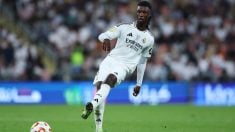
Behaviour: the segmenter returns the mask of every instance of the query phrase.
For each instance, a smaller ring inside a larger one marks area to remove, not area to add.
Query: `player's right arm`
[[[103,45],[103,50],[108,51],[110,51],[111,47],[111,45],[110,40],[120,37],[121,31],[121,26],[115,26],[111,28],[105,32],[100,34],[98,38],[100,42],[101,41]]]

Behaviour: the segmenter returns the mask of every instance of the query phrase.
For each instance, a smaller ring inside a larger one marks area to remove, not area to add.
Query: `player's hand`
[[[106,51],[110,51],[111,49],[111,45],[110,40],[106,39],[105,39],[103,43],[103,50]]]
[[[140,88],[142,87],[139,86],[135,86],[133,90],[133,96],[138,96],[139,92],[140,92]]]

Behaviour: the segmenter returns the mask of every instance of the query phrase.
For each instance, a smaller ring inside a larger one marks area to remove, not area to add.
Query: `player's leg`
[[[98,93],[97,91],[98,94],[100,90],[102,90],[103,87],[101,86],[108,85],[109,85],[109,89],[115,86],[115,84],[117,84],[121,83],[121,81],[125,78],[127,73],[124,71],[127,71],[121,68],[117,68],[113,70],[116,72],[113,72],[114,74],[109,74],[105,81],[103,82],[105,83],[98,82],[97,85],[97,89]],[[95,110],[95,116],[96,128],[96,132],[100,132],[102,131],[102,127],[104,111],[105,107],[105,99],[108,97],[106,96],[104,100],[104,101],[101,102]],[[114,75],[115,73],[117,75]],[[100,129],[101,131],[99,131]]]
[[[81,116],[85,119],[89,116],[93,109],[96,109],[99,105],[103,103],[107,97],[111,89],[112,88],[117,84],[121,83],[125,78],[127,74],[128,68],[123,65],[120,65],[120,63],[114,60],[108,58],[103,61],[101,65],[98,73],[95,79],[95,82],[99,81],[103,81],[103,82],[100,87],[100,89],[95,95],[93,100],[86,105],[86,111],[88,111],[85,116]]]
[[[100,90],[95,94],[94,99],[90,102],[87,103],[81,117],[84,119],[87,119],[90,114],[92,113],[93,109],[96,109],[100,104],[104,102],[108,95],[112,87],[114,87],[117,81],[117,77],[113,74],[109,74],[106,79],[101,85]]]
[[[103,82],[106,78],[108,74],[110,71],[109,72],[110,66],[110,62],[106,59],[108,58],[104,59],[100,65],[99,70],[96,75],[94,79],[93,85],[94,84],[96,87],[99,82]],[[84,119],[87,119],[90,114],[92,113],[93,109],[97,109],[96,108],[95,106],[94,108],[91,102],[88,102],[85,107],[81,117]],[[99,88],[101,85],[100,83],[100,85]]]
[[[108,75],[106,79],[101,85],[100,90],[95,94],[94,98],[91,103],[92,103],[93,107],[95,108],[101,104],[103,102],[104,102],[108,95],[112,87],[113,88],[117,82],[117,77],[113,74],[112,73]]]
[[[102,130],[103,120],[103,118],[105,106],[105,101],[103,102],[97,107],[96,108],[94,111],[94,119],[96,126],[96,132],[102,132],[103,128]],[[101,86],[102,82],[103,81],[99,81],[96,86],[97,90],[98,92]]]
[[[95,109],[94,113],[94,117],[96,126],[96,132],[102,132],[103,128],[103,119],[105,107],[105,102],[103,102]]]

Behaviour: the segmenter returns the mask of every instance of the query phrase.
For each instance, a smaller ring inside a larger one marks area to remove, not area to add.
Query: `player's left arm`
[[[133,92],[133,96],[137,96],[139,94],[143,80],[144,74],[145,71],[148,58],[146,57],[142,57],[140,60],[139,64],[137,66],[137,80],[136,85]]]
[[[152,54],[153,44],[154,46],[154,42],[153,40],[150,44],[150,46],[149,46],[144,50],[141,58],[137,66],[137,82],[135,87],[133,91],[133,96],[137,96],[139,94],[143,80],[144,74],[145,71],[148,58],[150,58]]]

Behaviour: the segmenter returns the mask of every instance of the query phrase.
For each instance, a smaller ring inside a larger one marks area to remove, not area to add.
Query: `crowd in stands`
[[[22,74],[22,69],[27,69],[29,60],[38,64],[29,64],[39,68],[39,80],[72,80],[93,79],[97,71],[99,64],[107,53],[102,51],[100,42],[97,40],[97,36],[102,32],[115,25],[124,22],[131,22],[135,20],[136,12],[136,1],[132,0],[37,0],[1,0],[0,4],[10,9],[14,15],[14,20],[22,22],[28,26],[31,31],[30,35],[34,45],[28,45],[28,50],[26,49],[18,56],[18,48],[26,45],[15,45],[15,42],[11,42],[10,35],[15,33],[6,33],[7,29],[0,29],[1,54],[0,59],[0,77],[6,77],[10,79],[18,79]],[[147,66],[145,74],[145,80],[158,81],[214,81],[235,81],[235,0],[149,0],[153,6],[151,26],[151,31],[155,37],[155,45],[153,54]],[[51,48],[56,56],[56,70],[49,75],[43,72],[41,72],[43,68],[38,61],[34,61],[37,55],[33,51],[33,47],[39,43],[47,44],[47,48]],[[20,65],[12,71],[8,72],[12,65]],[[135,75],[129,77],[129,79],[135,79]],[[44,73],[47,77],[42,77]],[[32,72],[24,72],[28,74]],[[24,60],[24,63],[19,61]]]
[[[30,81],[41,80],[45,80],[45,81],[50,79],[50,75],[49,75],[48,71],[42,61],[42,59],[38,52],[38,51],[35,45],[27,43],[27,42],[20,38],[13,32],[11,32],[3,27],[1,27],[0,30],[0,80],[4,80],[6,81],[13,80],[24,81],[28,80]]]

